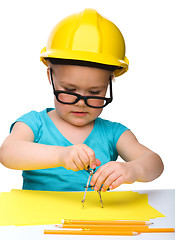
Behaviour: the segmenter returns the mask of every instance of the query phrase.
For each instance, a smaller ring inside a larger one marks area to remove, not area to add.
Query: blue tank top
[[[86,184],[89,173],[85,170],[74,171],[65,169],[64,167],[55,167],[57,168],[52,168],[37,170],[31,170],[23,171],[22,175],[23,177],[23,189],[30,190],[55,191],[84,191],[84,187]],[[88,136],[83,143],[87,145],[92,148],[95,153],[96,158],[100,160],[102,165],[110,161],[116,161],[118,156],[116,145],[119,138],[124,131],[129,130],[125,126],[119,123],[108,121],[110,120],[105,120],[98,117],[95,121],[94,126],[91,132]],[[11,126],[10,132],[11,131],[16,121],[20,121],[28,125],[32,130],[34,134],[34,142],[42,144],[51,145],[64,146],[64,147],[72,145],[61,133],[55,125],[47,113],[55,109],[51,108],[48,108],[40,112],[32,111],[22,116],[15,121]]]

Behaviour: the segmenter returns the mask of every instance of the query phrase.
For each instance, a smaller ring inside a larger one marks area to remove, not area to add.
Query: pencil
[[[54,225],[57,227],[61,229],[61,228],[82,229],[87,228],[91,230],[99,230],[122,231],[133,231],[138,232],[143,231],[148,229],[148,226],[144,225],[89,225],[67,224],[57,224],[59,225]]]
[[[175,228],[150,228],[146,229],[140,232],[145,233],[162,233],[171,232],[175,232]]]
[[[93,225],[91,224],[96,225],[151,225],[152,223],[145,221],[134,221],[128,220],[130,221],[120,220],[107,221],[105,220],[76,220],[65,219],[61,220],[61,223],[64,224],[76,224]]]
[[[136,232],[130,231],[96,231],[85,229],[87,230],[44,230],[44,234],[57,234],[74,235],[118,235],[123,236],[121,235],[126,236],[134,236],[139,234],[141,234]]]

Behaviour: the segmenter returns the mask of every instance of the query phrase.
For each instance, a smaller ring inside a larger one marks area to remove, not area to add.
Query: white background
[[[53,99],[52,90],[47,79],[46,72],[46,67],[39,61],[40,51],[46,44],[50,32],[55,25],[63,18],[73,13],[81,11],[85,8],[96,8],[100,14],[114,22],[119,28],[124,36],[126,44],[126,55],[130,62],[129,71],[125,74],[117,79],[113,85],[114,97],[113,103],[106,108],[102,114],[101,117],[114,121],[120,122],[130,128],[140,142],[159,154],[162,157],[165,167],[164,173],[159,178],[152,182],[148,183],[135,183],[131,185],[121,185],[118,190],[143,189],[164,189],[175,188],[175,181],[174,166],[175,158],[174,154],[175,144],[174,138],[175,132],[174,126],[175,122],[174,106],[175,102],[174,86],[175,78],[174,66],[175,60],[175,27],[174,0],[142,0],[122,0],[90,0],[86,1],[74,0],[54,1],[56,0],[34,0],[26,1],[18,0],[12,1],[2,1],[0,5],[0,108],[0,145],[9,133],[9,129],[12,122],[17,118],[28,111],[35,110],[40,111],[47,107],[53,107]],[[6,168],[0,164],[0,192],[5,191],[9,191],[13,188],[21,189],[22,185],[21,171],[11,170]]]

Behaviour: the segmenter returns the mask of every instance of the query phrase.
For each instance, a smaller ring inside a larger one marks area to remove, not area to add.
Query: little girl
[[[163,164],[161,158],[155,153],[138,142],[135,136],[128,128],[121,124],[102,119],[99,116],[104,108],[112,101],[112,79],[126,72],[128,68],[128,61],[125,55],[125,45],[123,37],[118,28],[111,22],[100,15],[93,9],[87,9],[80,13],[72,15],[63,20],[55,27],[51,33],[46,47],[41,51],[41,59],[47,66],[47,73],[49,81],[53,88],[55,109],[48,108],[40,112],[32,111],[17,119],[11,126],[11,132],[2,145],[0,151],[0,160],[3,165],[9,168],[14,169],[23,170],[23,189],[54,191],[83,191],[89,174],[87,170],[90,167],[96,170],[91,180],[91,184],[96,191],[100,189],[105,192],[108,188],[113,189],[124,183],[132,183],[136,181],[151,181],[158,177],[163,171]],[[118,155],[126,162],[116,162]],[[110,96],[106,97],[108,87]]]

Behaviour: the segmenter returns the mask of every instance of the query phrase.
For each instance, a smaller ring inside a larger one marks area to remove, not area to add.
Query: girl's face
[[[55,89],[56,90],[70,91],[71,92],[80,94],[84,96],[96,96],[105,97],[110,78],[111,72],[106,70],[95,68],[81,66],[67,65],[52,65],[52,76]],[[96,119],[100,114],[102,112],[102,108],[98,109],[96,108],[92,108],[86,105],[83,99],[81,99],[76,103],[72,105],[65,104],[58,102],[55,97],[54,101],[56,112],[59,118],[73,125],[78,126],[83,126],[90,123]],[[50,70],[49,67],[47,73],[50,81]]]

